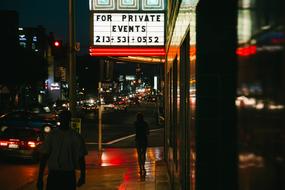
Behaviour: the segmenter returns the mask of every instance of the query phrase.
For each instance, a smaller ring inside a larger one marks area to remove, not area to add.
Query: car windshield
[[[12,139],[28,140],[26,139],[32,140],[36,140],[40,138],[41,138],[40,131],[37,131],[33,129],[29,129],[23,128],[25,129],[13,128],[6,128],[5,130],[1,131],[0,136],[3,139],[9,139],[14,138]]]

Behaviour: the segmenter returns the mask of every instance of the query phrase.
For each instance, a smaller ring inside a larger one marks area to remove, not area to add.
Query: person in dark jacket
[[[46,164],[48,165],[48,175],[46,189],[49,190],[75,190],[77,185],[79,187],[85,183],[85,157],[87,154],[87,150],[85,146],[84,140],[79,133],[74,130],[70,127],[71,115],[70,111],[64,109],[59,115],[59,120],[60,124],[58,128],[51,131],[46,138],[40,150],[41,156],[37,186],[39,190],[43,190],[43,177]],[[76,178],[75,171],[79,168],[80,170],[80,176],[76,184]]]
[[[139,166],[140,170],[140,175],[144,176],[146,175],[145,164],[146,156],[146,152],[148,144],[149,127],[147,122],[144,119],[144,117],[142,113],[140,111],[137,115],[137,118],[134,124],[135,126],[135,134],[136,134],[135,138],[137,151],[138,157]]]

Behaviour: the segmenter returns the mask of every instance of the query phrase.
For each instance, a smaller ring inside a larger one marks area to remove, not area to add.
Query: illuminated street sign
[[[164,13],[93,13],[93,46],[164,46]]]
[[[51,83],[50,90],[60,90],[60,86],[59,83]]]

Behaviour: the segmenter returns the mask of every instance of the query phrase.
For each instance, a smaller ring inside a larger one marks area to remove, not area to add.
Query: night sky
[[[46,28],[46,33],[53,32],[55,37],[66,42],[68,37],[67,33],[68,21],[68,17],[67,13],[68,7],[68,0],[45,0],[47,1],[39,0],[0,0],[0,10],[13,10],[18,12],[19,16],[19,27],[36,27],[40,25]],[[89,30],[90,32],[89,19],[89,0],[75,0],[76,26],[76,41],[80,42],[81,54],[87,54],[88,52],[90,37]],[[86,78],[81,78],[81,82],[84,87],[92,86],[92,89],[94,89],[94,85],[98,77],[89,77],[94,75],[94,71],[98,72],[99,70],[94,64],[94,68],[89,65],[88,73],[83,69],[78,71],[82,71]],[[121,74],[135,74],[135,70],[136,64],[132,63],[131,64],[117,65],[115,67],[115,75],[117,76]],[[157,66],[151,65],[147,65],[142,67],[144,75],[150,75],[149,78],[158,73]],[[84,64],[81,62],[82,68],[85,68]],[[82,62],[86,62],[90,62],[86,60]],[[89,63],[92,65],[93,63]]]
[[[56,38],[66,41],[68,37],[67,32],[68,17],[67,16],[68,4],[68,0],[45,0],[47,1],[39,0],[0,0],[0,10],[14,10],[18,12],[19,16],[19,23],[20,27],[36,27],[41,24],[46,29],[47,35],[50,31],[54,33]],[[82,51],[87,53],[88,48],[89,44],[89,9],[88,0],[75,0],[76,12],[76,41],[80,42]]]

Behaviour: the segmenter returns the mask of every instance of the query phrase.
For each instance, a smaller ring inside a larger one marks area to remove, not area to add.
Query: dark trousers
[[[136,149],[137,149],[138,159],[140,170],[144,170],[145,169],[146,153],[147,147],[144,143],[143,145],[141,144],[137,144]]]
[[[46,190],[76,190],[76,178],[75,171],[67,171],[51,170],[53,171],[49,171],[47,181],[47,186]]]

